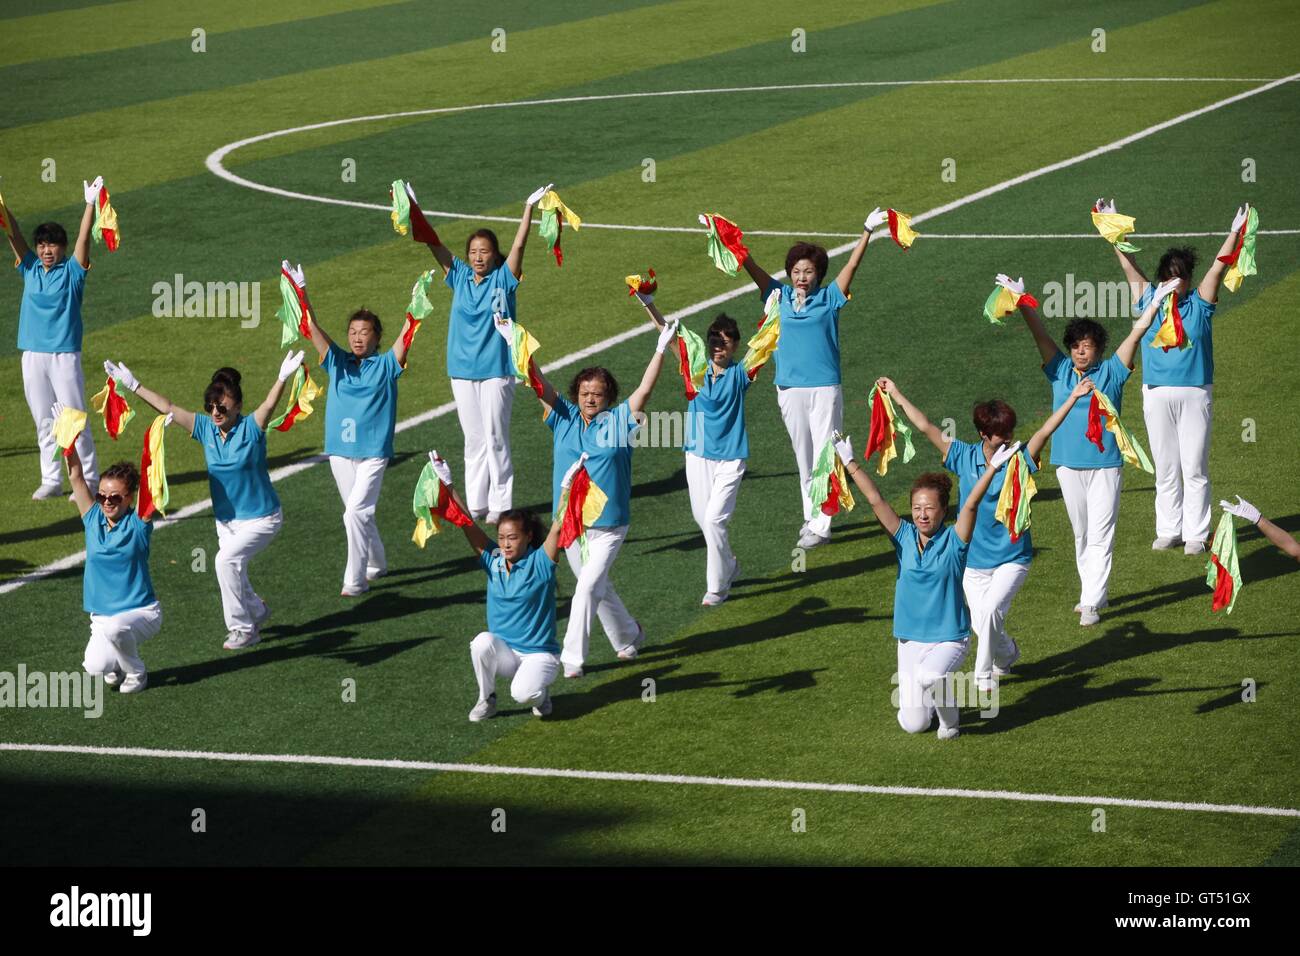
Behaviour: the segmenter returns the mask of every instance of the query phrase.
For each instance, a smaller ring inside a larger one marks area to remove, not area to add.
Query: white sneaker
[[[543,718],[548,716],[552,713],[553,705],[549,692],[547,692],[542,702],[538,705],[532,708],[532,713],[539,718]]]
[[[1152,550],[1169,550],[1174,548],[1181,543],[1181,539],[1177,537],[1157,537],[1152,544]]]
[[[41,484],[31,496],[32,500],[45,500],[63,496],[62,485],[45,484]]]
[[[387,568],[376,568],[367,566],[365,576],[367,582],[372,581],[385,576],[387,573]]]
[[[343,588],[340,593],[342,597],[357,597],[368,592],[369,588],[368,585],[358,589]]]
[[[484,518],[485,523],[495,525],[499,523],[500,515],[501,513],[497,511],[489,511]]]
[[[120,693],[127,694],[140,692],[146,688],[148,682],[147,673],[143,672],[139,674],[128,674],[123,677],[120,687]]]
[[[496,702],[496,694],[492,693],[487,699],[480,699],[470,712],[467,718],[472,722],[479,722],[487,719],[493,716],[496,712],[497,707]]]
[[[1185,543],[1184,552],[1187,555],[1194,555],[1201,554],[1206,552],[1206,546],[1204,541],[1190,541]]]
[[[564,672],[564,677],[570,679],[577,679],[583,677],[584,672],[582,667],[572,668],[566,666]]]
[[[638,621],[638,634],[630,646],[624,648],[617,652],[618,659],[624,661],[630,661],[636,659],[640,648],[644,642],[646,636],[644,631]]]
[[[830,535],[821,535],[811,530],[802,533],[797,542],[797,546],[806,550],[822,545],[830,541]]]
[[[102,675],[106,685],[110,687],[116,687],[123,682],[123,673],[115,669]]]
[[[1099,623],[1100,618],[1096,607],[1088,606],[1084,606],[1081,613],[1080,626],[1091,626]]]
[[[724,593],[707,592],[703,597],[702,602],[702,606],[707,607],[714,607],[723,603],[727,600],[728,594]]]
[[[226,640],[223,644],[223,648],[229,650],[248,648],[260,643],[260,632],[256,628],[248,632],[229,632]]]
[[[977,688],[980,693],[993,693],[998,688],[998,682],[995,677],[980,677],[977,682]]]
[[[939,740],[947,740],[954,739],[960,736],[960,727],[953,727],[945,728],[941,724],[936,734]]]
[[[1021,656],[1021,652],[1017,642],[1013,638],[1009,638],[1013,646],[1013,652],[1007,663],[1003,666],[993,665],[992,671],[995,676],[1005,676],[1010,673],[1011,669]]]

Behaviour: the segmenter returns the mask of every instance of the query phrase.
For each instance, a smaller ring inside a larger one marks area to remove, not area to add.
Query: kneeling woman
[[[137,693],[147,686],[147,673],[137,645],[159,633],[163,615],[153,589],[148,567],[152,532],[151,518],[141,519],[134,509],[140,474],[127,461],[116,464],[101,473],[98,492],[92,496],[85,479],[80,458],[74,444],[67,457],[73,499],[81,515],[85,531],[86,558],[83,589],[83,608],[90,616],[90,638],[86,647],[83,666],[88,673],[102,675],[109,686],[119,686],[122,693]],[[57,403],[50,414],[57,420],[63,407]]]
[[[969,647],[970,616],[962,592],[968,549],[977,520],[979,506],[995,474],[1020,448],[1019,442],[998,449],[968,495],[953,526],[944,525],[953,481],[944,473],[926,473],[918,477],[911,488],[912,522],[901,521],[865,470],[854,462],[850,441],[846,438],[836,441],[836,451],[848,474],[866,497],[878,521],[891,538],[899,565],[895,594],[893,634],[897,641],[897,676],[899,691],[898,723],[910,734],[928,730],[937,711],[939,721],[938,738],[949,739],[959,736],[959,710],[947,692],[939,703],[934,692],[951,686],[948,679],[966,657]]]
[[[558,543],[562,520],[554,521],[548,533],[533,512],[515,508],[499,515],[496,544],[471,520],[461,528],[487,576],[487,630],[478,634],[470,644],[470,654],[479,689],[479,700],[469,714],[469,721],[479,722],[496,714],[496,682],[499,677],[511,681],[511,695],[520,705],[531,706],[535,716],[546,717],[553,710],[548,688],[560,674],[559,645],[556,639],[556,606]],[[470,511],[453,487],[450,466],[433,451],[429,454],[435,472],[463,513]],[[565,475],[563,487],[567,489],[581,464],[581,459]]]

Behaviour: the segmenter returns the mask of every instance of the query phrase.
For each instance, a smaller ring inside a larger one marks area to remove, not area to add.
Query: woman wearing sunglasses
[[[141,519],[134,509],[140,475],[130,462],[119,462],[100,474],[98,492],[91,494],[75,442],[66,455],[73,498],[85,528],[86,561],[83,582],[83,608],[90,616],[90,637],[85,650],[83,666],[87,673],[103,675],[104,682],[126,694],[142,691],[147,685],[147,670],[139,655],[137,645],[159,633],[163,614],[153,589],[148,567],[152,530],[151,517]],[[56,402],[50,412],[56,421],[65,406]]]
[[[225,366],[214,373],[204,393],[204,416],[185,409],[160,394],[144,387],[125,365],[105,362],[106,372],[158,411],[171,417],[203,445],[219,543],[215,564],[227,631],[224,648],[230,650],[250,647],[260,642],[260,626],[269,616],[269,608],[252,587],[247,573],[250,560],[268,546],[283,525],[280,503],[269,477],[264,428],[279,400],[285,384],[302,363],[304,352],[289,353],[282,363],[278,379],[250,417],[243,414],[239,371]]]

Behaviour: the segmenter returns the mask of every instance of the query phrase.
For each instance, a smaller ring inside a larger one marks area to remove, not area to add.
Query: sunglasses
[[[101,504],[109,504],[113,506],[118,506],[125,500],[125,496],[120,494],[112,494],[106,495],[102,493],[96,493],[95,500]]]
[[[224,416],[228,414],[228,408],[224,404],[218,403],[210,403],[205,405],[205,410],[210,413],[218,413]]]

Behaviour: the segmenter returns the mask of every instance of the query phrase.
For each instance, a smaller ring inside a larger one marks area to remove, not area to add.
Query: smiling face
[[[911,503],[911,511],[913,520],[918,532],[928,537],[932,536],[940,529],[946,514],[946,509],[942,506],[939,492],[930,488],[922,488],[912,492]]]
[[[119,478],[111,477],[105,477],[101,479],[96,499],[105,515],[111,523],[115,524],[119,521],[134,507],[135,499],[134,493],[128,491],[128,487],[125,481]]]
[[[579,383],[577,394],[577,406],[584,417],[588,422],[609,407],[605,382],[599,378],[591,378]]]
[[[807,294],[811,294],[817,288],[818,280],[815,264],[810,259],[799,259],[789,273],[790,282],[792,287]]]
[[[503,521],[498,526],[498,543],[503,557],[512,564],[526,555],[531,545],[530,537],[527,529],[523,522],[512,519]]]
[[[377,351],[380,340],[374,329],[373,323],[366,319],[356,319],[349,323],[347,333],[349,347],[353,355],[359,358],[365,358]]]
[[[467,253],[468,264],[476,276],[485,276],[495,267],[497,254],[490,240],[482,236],[473,238],[470,242]]]
[[[1085,371],[1097,363],[1100,357],[1100,347],[1090,338],[1081,338],[1070,347],[1070,357],[1076,370]]]
[[[223,432],[228,430],[237,422],[242,410],[242,403],[237,401],[227,392],[223,392],[213,401],[208,403],[205,409],[211,416],[214,425]]]
[[[50,269],[66,256],[66,244],[47,241],[41,241],[36,244],[35,253],[45,269]]]

